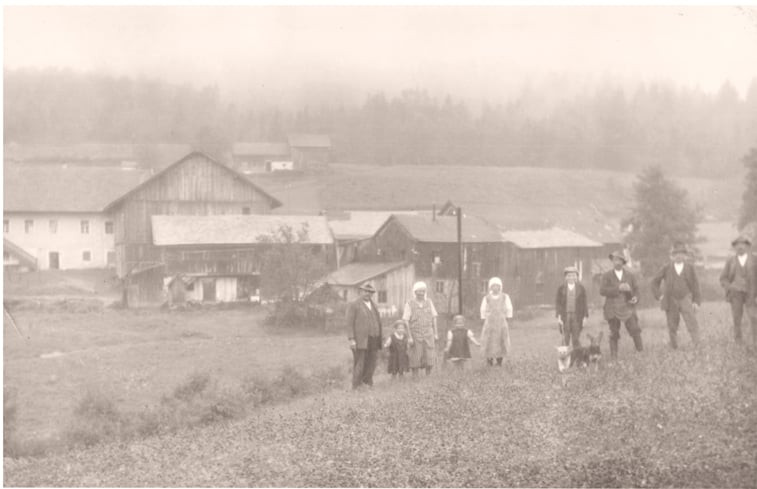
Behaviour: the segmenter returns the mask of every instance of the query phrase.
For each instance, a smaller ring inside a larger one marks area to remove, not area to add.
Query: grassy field
[[[757,472],[757,358],[731,343],[726,306],[706,303],[701,316],[706,347],[693,351],[684,332],[682,350],[672,352],[665,346],[666,332],[660,311],[641,311],[646,352],[635,355],[629,338],[623,333],[619,362],[594,371],[557,372],[553,346],[559,341],[553,321],[546,316],[512,325],[513,356],[503,369],[484,369],[478,356],[466,373],[440,369],[429,378],[394,383],[382,371],[373,390],[352,393],[345,383],[330,391],[284,404],[256,409],[245,418],[136,440],[55,454],[39,459],[4,459],[5,484],[17,486],[379,486],[755,487]],[[94,318],[63,318],[53,326],[34,316],[35,332],[48,331],[49,338],[24,345],[6,335],[6,381],[26,393],[18,412],[37,410],[38,422],[66,408],[58,405],[90,381],[113,386],[125,403],[138,403],[170,388],[189,371],[202,367],[232,378],[254,369],[274,369],[288,363],[301,368],[328,361],[349,362],[343,338],[299,335],[271,336],[252,324],[255,318],[242,311],[213,311],[194,316],[156,314]],[[89,359],[83,366],[73,354],[46,360],[38,357],[52,348],[69,352],[85,350]],[[586,328],[591,333],[605,327],[595,313]],[[34,408],[40,402],[50,402],[45,409]],[[76,329],[68,335],[63,324]]]

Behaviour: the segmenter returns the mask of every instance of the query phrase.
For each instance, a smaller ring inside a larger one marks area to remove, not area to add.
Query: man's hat
[[[577,276],[579,274],[577,267],[573,266],[569,266],[564,268],[564,275],[566,275],[569,273],[575,273]]]
[[[678,254],[683,254],[687,255],[691,253],[685,243],[680,242],[676,242],[671,249],[671,255]]]
[[[627,262],[627,260],[625,256],[622,252],[618,251],[612,251],[614,252],[610,253],[609,258],[611,260],[618,259],[622,260],[625,265]]]
[[[366,291],[370,293],[375,293],[376,291],[372,284],[368,282],[367,282],[358,287],[361,291],[362,290]]]
[[[732,246],[736,246],[736,244],[741,243],[743,243],[749,246],[751,246],[751,240],[747,236],[742,234],[732,241]]]

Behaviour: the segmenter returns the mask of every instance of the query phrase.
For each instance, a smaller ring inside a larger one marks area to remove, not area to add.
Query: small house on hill
[[[412,287],[415,280],[414,268],[412,263],[404,262],[376,263],[364,263],[351,263],[336,270],[320,281],[320,286],[329,288],[339,295],[344,301],[352,301],[357,299],[359,295],[358,287],[362,284],[369,282],[373,285],[377,292],[374,299],[380,309],[382,316],[396,316],[412,294]]]
[[[506,231],[501,234],[504,245],[502,276],[505,288],[518,306],[532,305],[553,304],[555,292],[564,279],[563,271],[566,266],[576,266],[579,271],[579,278],[585,286],[590,299],[597,298],[598,290],[594,290],[593,283],[592,265],[595,260],[606,258],[602,244],[574,232],[558,228],[522,231]]]
[[[334,240],[325,217],[319,216],[251,215],[190,216],[180,215],[155,215],[151,217],[153,242],[158,252],[157,261],[163,264],[166,285],[171,287],[173,302],[179,302],[183,299],[198,301],[225,302],[248,300],[250,296],[259,296],[261,267],[263,255],[270,245],[265,238],[276,234],[284,226],[296,231],[307,229],[307,238],[296,245],[305,247],[328,268],[334,268],[336,260]]]
[[[21,258],[27,264],[34,260],[36,269],[81,269],[115,267],[114,221],[105,210],[114,197],[122,195],[146,179],[150,174],[141,170],[124,170],[116,168],[8,165],[4,169],[3,219],[5,247],[4,251],[9,252],[4,263],[10,265]]]
[[[293,134],[288,136],[288,142],[292,160],[296,169],[318,168],[328,165],[331,161],[332,152],[331,140],[328,135],[320,134]]]
[[[281,166],[287,166],[282,163],[287,162],[291,167],[291,157],[289,147],[287,143],[270,142],[238,142],[233,145],[232,150],[232,158],[236,169],[241,172],[247,174],[270,172]]]
[[[370,244],[362,250],[358,261],[376,261],[391,262],[406,261],[413,263],[417,279],[425,282],[439,312],[456,312],[459,253],[457,242],[457,218],[445,216],[405,215],[393,215],[380,227]],[[473,307],[480,299],[485,290],[488,279],[499,274],[502,260],[502,240],[498,230],[481,219],[465,215],[462,220],[463,266],[463,295],[466,306]]]
[[[244,175],[222,164],[202,153],[194,152],[165,168],[109,204],[105,210],[112,214],[115,227],[116,270],[119,277],[128,278],[130,303],[159,300],[162,288],[155,267],[162,265],[160,248],[153,241],[152,216],[202,216],[268,214],[274,208],[281,206],[281,202],[252,182]]]

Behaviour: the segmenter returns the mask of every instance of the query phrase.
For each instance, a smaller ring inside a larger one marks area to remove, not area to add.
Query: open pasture
[[[394,383],[382,374],[373,390],[352,393],[344,387],[286,404],[260,408],[245,418],[119,444],[107,444],[84,450],[73,450],[39,459],[5,459],[5,482],[10,485],[177,486],[434,486],[754,487],[757,475],[757,358],[731,342],[727,311],[723,304],[707,304],[702,310],[704,348],[693,351],[684,332],[682,350],[671,352],[665,344],[664,319],[656,309],[641,312],[646,352],[633,354],[630,340],[623,334],[619,362],[611,367],[606,359],[600,371],[571,371],[566,377],[557,372],[554,348],[558,338],[552,318],[543,317],[513,325],[514,354],[506,368],[485,369],[476,358],[470,370],[461,373],[442,368],[430,377]],[[329,358],[348,362],[341,336],[325,337],[259,334],[258,338],[237,339],[238,346],[223,346],[218,330],[235,331],[234,320],[218,326],[218,311],[206,314],[205,324],[217,324],[204,332],[215,339],[176,339],[178,328],[197,328],[203,321],[184,318],[179,327],[169,314],[148,341],[134,342],[139,333],[132,329],[121,336],[121,351],[133,364],[161,350],[182,350],[198,341],[188,355],[195,360],[165,362],[178,378],[178,370],[215,363],[219,371],[235,372],[242,358],[286,358],[287,347],[302,341],[315,346],[287,359],[300,367]],[[18,353],[6,342],[6,374],[17,385],[41,394],[54,387],[29,377],[41,367],[23,369],[20,362],[44,362]],[[587,329],[595,333],[602,323],[595,312]],[[35,394],[28,394],[19,410],[34,407]],[[111,368],[93,376],[103,382],[115,373]],[[95,350],[110,346],[102,335]],[[202,350],[217,350],[215,360]],[[250,351],[240,356],[235,347]],[[163,374],[166,389],[171,376]]]

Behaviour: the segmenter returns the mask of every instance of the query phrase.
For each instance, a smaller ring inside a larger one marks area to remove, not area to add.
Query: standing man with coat
[[[353,355],[353,373],[352,386],[355,390],[362,384],[373,386],[373,375],[376,365],[377,353],[382,347],[382,327],[380,315],[377,307],[370,297],[376,292],[370,282],[359,286],[360,297],[349,305],[346,318],[347,328],[347,334]]]
[[[720,282],[726,293],[726,300],[730,303],[732,312],[735,342],[739,343],[743,342],[741,323],[745,311],[751,326],[753,344],[757,347],[757,264],[754,256],[750,253],[751,241],[747,236],[741,235],[731,242],[736,255],[729,258],[720,277]]]
[[[636,305],[638,301],[638,286],[635,276],[624,266],[627,262],[623,252],[613,252],[608,256],[613,263],[613,268],[601,276],[600,293],[605,298],[604,311],[604,316],[608,323],[610,330],[610,350],[612,360],[617,358],[618,345],[621,323],[624,323],[629,334],[633,339],[636,350],[642,351],[643,347],[640,329],[636,312]]]
[[[685,243],[675,243],[671,252],[671,263],[667,264],[656,274],[651,283],[654,298],[661,301],[661,308],[666,314],[671,348],[678,349],[677,334],[681,316],[683,317],[687,329],[695,346],[699,345],[699,328],[696,315],[697,311],[701,304],[701,292],[697,276],[693,266],[684,262],[689,253]],[[662,282],[664,282],[664,289],[660,290]]]
[[[556,300],[556,314],[563,338],[563,345],[570,346],[574,349],[580,347],[580,336],[583,326],[583,322],[588,316],[587,295],[584,287],[578,280],[578,269],[574,266],[569,266],[564,269],[565,282],[557,289]]]

